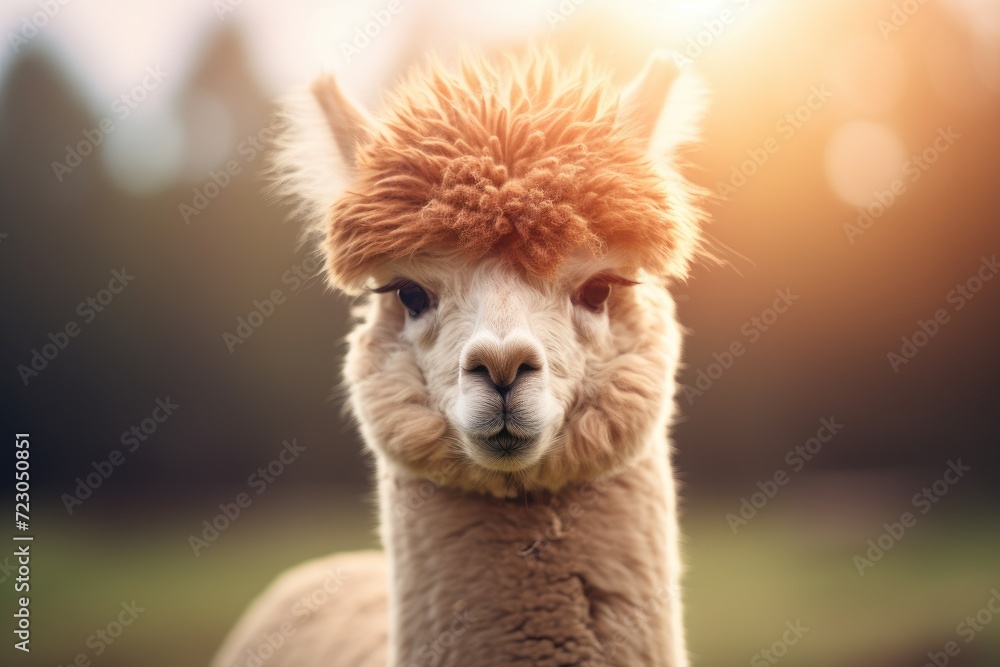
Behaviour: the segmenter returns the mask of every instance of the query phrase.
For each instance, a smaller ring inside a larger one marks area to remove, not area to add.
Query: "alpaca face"
[[[432,264],[420,272],[421,280],[393,283],[400,306],[406,311],[399,337],[407,343],[427,384],[431,404],[447,418],[461,456],[487,470],[518,473],[531,468],[565,440],[565,417],[581,399],[582,384],[591,363],[603,361],[613,353],[607,303],[613,286],[630,284],[615,272],[580,262],[559,281],[531,279],[498,260],[441,267]]]
[[[374,119],[350,102],[328,76],[317,81],[311,90],[323,117],[294,119],[277,167],[287,189],[300,196],[303,209],[313,215],[312,231],[322,239],[330,284],[349,293],[371,292],[359,326],[352,332],[345,374],[365,441],[385,462],[441,483],[503,495],[538,486],[548,489],[613,473],[632,462],[666,431],[680,341],[665,283],[682,275],[697,246],[699,215],[692,187],[676,172],[673,149],[693,136],[691,128],[698,106],[692,88],[675,85],[677,70],[667,57],[654,57],[644,73],[624,93],[586,63],[563,69],[549,57],[537,55],[499,68],[471,59],[454,74],[435,66],[404,82]]]
[[[378,271],[380,285],[366,309],[365,322],[352,334],[347,371],[352,388],[352,402],[369,444],[399,465],[439,482],[504,495],[526,488],[557,488],[571,481],[590,479],[618,470],[642,453],[655,429],[664,428],[671,404],[672,380],[680,343],[669,295],[660,284],[636,282],[609,258],[599,263],[581,253],[567,262],[556,279],[542,279],[524,273],[498,259],[476,262],[444,256],[387,265]]]

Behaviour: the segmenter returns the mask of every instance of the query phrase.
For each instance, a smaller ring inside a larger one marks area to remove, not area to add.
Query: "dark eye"
[[[625,286],[633,286],[640,283],[623,277],[617,273],[609,270],[594,275],[578,289],[572,300],[574,304],[583,306],[596,313],[602,312],[612,290],[612,285]]]
[[[426,311],[430,306],[430,299],[426,291],[421,287],[415,283],[408,283],[397,288],[397,296],[399,300],[406,309],[411,317],[416,317]]]
[[[596,278],[589,281],[583,285],[578,294],[578,302],[594,312],[600,312],[603,308],[611,293],[611,285],[607,280],[600,278]]]

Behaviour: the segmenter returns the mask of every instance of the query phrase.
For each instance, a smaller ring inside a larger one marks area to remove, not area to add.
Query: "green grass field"
[[[871,536],[862,527],[764,511],[736,536],[727,527],[723,509],[692,503],[683,521],[688,571],[685,590],[690,648],[695,666],[771,664],[753,656],[782,637],[788,621],[808,630],[779,663],[807,667],[923,667],[929,651],[940,651],[947,641],[956,641],[962,652],[949,665],[984,667],[1000,666],[1000,617],[969,639],[955,631],[960,622],[985,608],[993,589],[1000,589],[1000,530],[984,513],[932,511],[861,578],[851,559]],[[15,665],[70,665],[80,652],[102,667],[190,667],[205,664],[240,611],[280,570],[299,561],[334,551],[375,546],[372,523],[361,503],[354,499],[336,506],[352,508],[339,512],[329,506],[303,513],[304,501],[289,507],[255,507],[253,517],[242,518],[197,558],[186,543],[191,524],[152,520],[143,531],[124,535],[112,525],[58,515],[44,516],[45,533],[38,538],[33,564],[33,650],[29,661],[15,655]],[[99,656],[87,638],[116,618],[122,603],[133,600],[145,610]]]

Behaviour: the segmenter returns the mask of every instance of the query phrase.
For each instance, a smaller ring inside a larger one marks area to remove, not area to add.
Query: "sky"
[[[606,0],[514,0],[504,3],[451,0],[369,0],[360,2],[303,0],[286,0],[280,5],[239,0],[178,0],[168,3],[142,1],[126,3],[114,0],[42,0],[12,0],[0,8],[0,21],[7,44],[0,62],[8,63],[15,46],[10,36],[11,31],[24,33],[25,20],[42,27],[28,40],[56,44],[63,63],[84,83],[95,105],[132,85],[142,64],[158,64],[182,72],[198,54],[190,45],[224,24],[235,24],[245,29],[252,58],[264,85],[273,92],[284,90],[323,67],[337,71],[361,89],[382,60],[392,56],[401,32],[419,23],[424,41],[454,42],[457,34],[470,43],[505,41],[543,30],[557,21],[552,14],[568,18],[583,7],[613,3],[648,25],[651,21],[675,28],[693,25],[728,5],[740,6],[745,0],[660,1],[640,0],[612,3]],[[357,56],[345,55],[344,43],[353,44],[357,30],[373,19],[383,23],[369,46],[362,46]],[[43,7],[58,8],[51,17],[40,18]],[[348,67],[362,61],[366,67]],[[759,6],[770,0],[753,0]]]
[[[227,26],[236,26],[243,32],[252,68],[266,94],[278,96],[312,79],[322,69],[335,72],[344,88],[364,102],[371,102],[392,72],[416,53],[457,49],[462,43],[488,46],[537,35],[600,5],[611,6],[666,48],[678,49],[698,38],[718,51],[726,48],[756,51],[766,48],[768,31],[786,18],[789,0],[514,0],[504,3],[461,0],[368,0],[363,2],[304,0],[285,0],[281,4],[232,0],[175,0],[171,2],[103,0],[14,0],[3,3],[0,18],[6,45],[0,52],[0,85],[14,54],[29,45],[50,47],[97,119],[115,112],[115,101],[144,83],[151,69],[161,73],[154,90],[138,91],[144,98],[105,146],[102,157],[113,179],[126,190],[151,193],[183,177],[184,165],[193,163],[182,151],[185,130],[173,103],[207,38]],[[995,0],[941,0],[955,20],[967,26],[969,43],[933,42],[925,63],[944,94],[974,106],[984,90],[1000,89],[1000,3]],[[897,179],[911,150],[891,128],[865,117],[837,131],[825,156],[831,189],[845,202],[857,206],[870,200],[872,191]],[[907,62],[893,43],[892,26],[874,26],[868,35],[846,39],[831,58],[831,78],[860,116],[878,115],[896,106],[907,83]],[[886,19],[903,26],[922,5],[918,0],[878,3]],[[204,164],[197,161],[196,175],[205,174]],[[208,118],[214,112],[209,101],[204,111]]]
[[[0,85],[13,56],[24,48],[41,46],[53,53],[95,118],[121,115],[120,99],[148,81],[149,71],[159,72],[154,90],[138,90],[142,103],[130,104],[129,123],[120,123],[103,148],[101,156],[112,178],[124,189],[142,194],[154,192],[185,177],[185,171],[200,179],[216,154],[227,155],[228,147],[207,151],[206,160],[193,160],[183,152],[185,130],[173,102],[202,51],[205,41],[222,28],[236,26],[242,31],[252,69],[266,94],[277,97],[312,79],[319,70],[333,70],[344,87],[362,101],[372,102],[391,73],[415,52],[458,48],[462,44],[490,45],[523,38],[551,28],[606,0],[514,0],[502,3],[449,0],[369,0],[365,2],[288,0],[280,5],[239,0],[176,0],[169,2],[102,0],[16,0],[2,4],[0,21],[6,44],[0,55]],[[631,0],[624,5],[647,27],[663,23],[664,40],[675,38],[678,26],[694,25],[727,2],[658,2]],[[210,119],[216,111],[208,100],[203,113]]]

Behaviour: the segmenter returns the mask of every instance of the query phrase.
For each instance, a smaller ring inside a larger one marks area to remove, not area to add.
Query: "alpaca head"
[[[536,55],[523,62],[508,61],[494,69],[479,59],[465,58],[456,75],[435,64],[410,76],[371,117],[349,101],[328,76],[312,86],[313,126],[307,114],[295,114],[278,167],[285,183],[303,202],[325,257],[330,284],[350,294],[369,293],[350,341],[346,373],[353,408],[369,446],[388,464],[445,484],[502,495],[533,488],[552,488],[613,473],[632,462],[647,448],[654,430],[666,427],[680,342],[665,281],[683,276],[697,246],[698,215],[691,187],[678,175],[673,152],[691,136],[698,96],[666,57],[655,57],[634,84],[622,93],[587,64],[562,69],[548,57]]]

